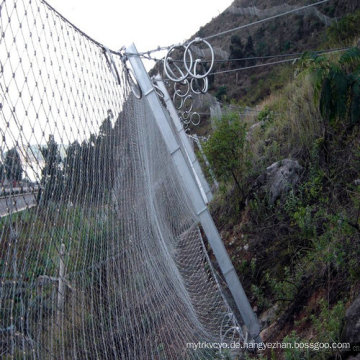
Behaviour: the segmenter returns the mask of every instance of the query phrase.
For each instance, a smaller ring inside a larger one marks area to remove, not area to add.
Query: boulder
[[[259,317],[260,324],[262,329],[264,329],[270,326],[271,324],[276,318],[277,313],[278,309],[278,305],[276,304],[270,308],[262,313],[261,314]]]
[[[360,360],[360,354],[357,354],[359,355],[349,357],[347,360]]]
[[[352,344],[360,344],[360,294],[346,311],[344,327],[342,337],[343,342],[348,342]]]
[[[289,159],[285,159],[274,163],[266,169],[265,173],[260,176],[257,180],[257,185],[262,186],[269,195],[269,203],[274,204],[276,200],[280,198],[285,194],[299,182],[301,173],[303,169],[296,160]]]

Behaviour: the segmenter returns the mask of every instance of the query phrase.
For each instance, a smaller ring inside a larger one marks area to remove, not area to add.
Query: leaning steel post
[[[260,330],[258,319],[253,311],[235,270],[205,202],[202,196],[198,185],[194,177],[187,160],[177,140],[173,130],[169,124],[166,115],[149,77],[141,60],[134,43],[127,48],[128,57],[136,78],[144,96],[153,114],[158,127],[175,166],[191,201],[194,211],[198,218],[206,235],[220,268],[230,290],[243,321],[248,330],[249,336],[257,342],[261,341],[259,334]]]
[[[175,129],[179,136],[179,140],[182,144],[186,152],[190,162],[194,169],[195,174],[199,180],[200,184],[206,195],[207,201],[208,202],[212,201],[213,195],[211,189],[204,175],[198,160],[183,127],[183,126],[177,114],[177,112],[164,83],[159,75],[155,79],[157,85],[161,91],[164,95],[164,100],[172,122]]]
[[[217,190],[219,188],[219,184],[212,169],[208,160],[205,154],[201,144],[200,140],[197,135],[198,134],[193,134],[193,136],[200,152],[207,167],[211,177],[214,185]]]

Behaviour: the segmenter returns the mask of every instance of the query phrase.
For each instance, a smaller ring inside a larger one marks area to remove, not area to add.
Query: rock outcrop
[[[345,342],[348,342],[352,344],[360,344],[360,294],[346,311],[344,330],[343,328],[342,340]]]
[[[303,169],[296,160],[289,159],[285,159],[274,163],[266,169],[265,173],[260,176],[256,181],[256,185],[261,187],[268,193],[269,197],[269,203],[274,204],[276,200],[280,198],[299,182],[301,173]]]

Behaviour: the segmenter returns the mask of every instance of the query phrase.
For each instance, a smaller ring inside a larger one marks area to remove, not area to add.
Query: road
[[[3,217],[7,215],[12,211],[14,213],[36,206],[36,199],[37,193],[26,193],[24,194],[19,194],[10,196],[2,197],[0,199],[0,217]]]
[[[27,192],[29,193],[34,191],[38,191],[39,187],[38,185],[34,185],[32,186],[12,187],[13,186],[2,187],[1,194],[0,196],[2,197],[10,194],[10,193],[14,194],[27,193]]]

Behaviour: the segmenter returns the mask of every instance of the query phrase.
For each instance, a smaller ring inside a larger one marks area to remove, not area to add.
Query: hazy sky
[[[133,41],[140,52],[155,48],[159,45],[165,46],[185,40],[198,30],[200,26],[205,24],[220,13],[231,4],[233,0],[183,0],[179,1],[159,0],[86,0],[47,0],[51,5],[77,26],[89,35],[113,50],[118,50],[123,45],[128,46]]]

